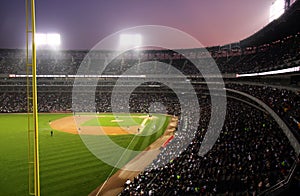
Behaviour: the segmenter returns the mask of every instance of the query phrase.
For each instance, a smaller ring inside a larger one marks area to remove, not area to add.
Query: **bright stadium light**
[[[276,19],[278,18],[284,13],[285,9],[285,0],[275,0],[277,1],[273,2],[270,9],[269,22],[271,22]]]
[[[46,45],[47,43],[47,38],[46,34],[42,34],[38,33],[35,35],[35,41],[36,45],[39,45],[37,46],[42,45]]]
[[[59,46],[61,42],[60,38],[60,34],[55,33],[57,34],[52,33],[54,34],[47,34],[47,41],[49,45],[55,46]]]
[[[142,43],[142,36],[139,34],[121,34],[120,37],[120,46],[121,48],[130,47],[137,47],[141,45]]]
[[[47,46],[45,45],[52,46],[59,46],[61,43],[60,34],[54,33],[49,33],[45,34],[41,33],[36,33],[35,40],[36,45],[39,46],[44,46],[42,45]]]

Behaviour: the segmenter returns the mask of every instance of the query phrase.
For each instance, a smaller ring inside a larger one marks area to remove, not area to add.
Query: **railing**
[[[288,177],[274,185],[273,186],[258,194],[259,195],[263,196],[264,195],[269,196],[273,195],[277,195],[286,188],[286,187],[291,181],[293,175],[296,169],[298,164],[298,160],[296,160],[291,168],[291,170],[288,176]]]

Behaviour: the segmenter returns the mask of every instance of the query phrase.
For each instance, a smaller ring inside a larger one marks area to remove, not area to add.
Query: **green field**
[[[95,118],[92,119],[82,124],[82,126],[122,126],[120,127],[133,126],[140,125],[144,119],[142,118],[137,117],[143,115],[136,115],[133,117],[132,118],[133,121],[128,121],[128,118],[130,118],[130,116],[119,115],[117,116],[109,115],[105,114],[107,115],[101,115],[101,117]],[[114,120],[119,120],[122,122],[111,122]]]
[[[86,147],[83,143],[79,135],[70,134],[54,130],[54,137],[50,136],[50,128],[47,122],[67,116],[67,114],[39,114],[40,165],[41,195],[87,195],[105,180],[114,168],[106,164],[95,157]],[[0,185],[0,195],[28,195],[27,137],[27,119],[26,115],[20,114],[0,114],[0,139],[1,137],[0,150],[1,156],[0,165],[1,169],[0,174],[1,178]],[[122,147],[136,150],[140,150],[144,149],[161,135],[166,127],[170,119],[168,118],[161,130],[149,136],[133,136],[135,135],[109,136],[113,141]],[[143,131],[151,131],[147,125]],[[114,172],[118,171],[115,168]]]

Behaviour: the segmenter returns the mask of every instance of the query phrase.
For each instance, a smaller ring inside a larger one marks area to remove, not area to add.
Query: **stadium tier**
[[[216,62],[221,73],[229,73],[233,74],[250,73],[268,71],[294,67],[299,63],[300,57],[299,51],[300,39],[300,32],[269,43],[265,43],[261,45],[251,45],[243,47],[238,44],[232,45],[208,48],[207,49]],[[175,67],[183,73],[187,75],[193,75],[198,74],[196,69],[188,59],[200,59],[204,60],[210,57],[205,54],[202,49],[188,49],[184,50],[180,50],[180,54],[169,50],[152,50],[139,52],[137,55],[135,51],[129,51],[121,55],[108,65],[108,69],[104,71],[104,74],[111,75],[120,75],[133,65],[147,61],[154,60],[170,64]],[[76,75],[78,69],[88,51],[62,51],[58,52],[48,51],[38,51],[37,74],[44,75]],[[1,74],[15,74],[19,75],[26,74],[25,65],[25,51],[21,50],[8,50],[0,49],[1,62],[0,64]],[[94,52],[92,58],[96,60],[105,62],[106,57],[113,55],[113,52],[100,52]]]

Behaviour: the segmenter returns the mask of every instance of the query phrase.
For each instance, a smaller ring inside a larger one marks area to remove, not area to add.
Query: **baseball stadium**
[[[271,5],[270,22],[245,38],[221,45],[205,46],[198,44],[184,45],[195,41],[190,36],[174,28],[167,28],[157,25],[131,27],[108,36],[91,49],[57,49],[65,37],[58,34],[37,33],[35,27],[42,23],[39,19],[39,1],[25,0],[23,17],[26,27],[26,48],[9,48],[0,44],[0,131],[1,167],[0,195],[101,196],[109,196],[204,195],[300,195],[300,172],[299,168],[300,136],[300,0],[275,0]]]

